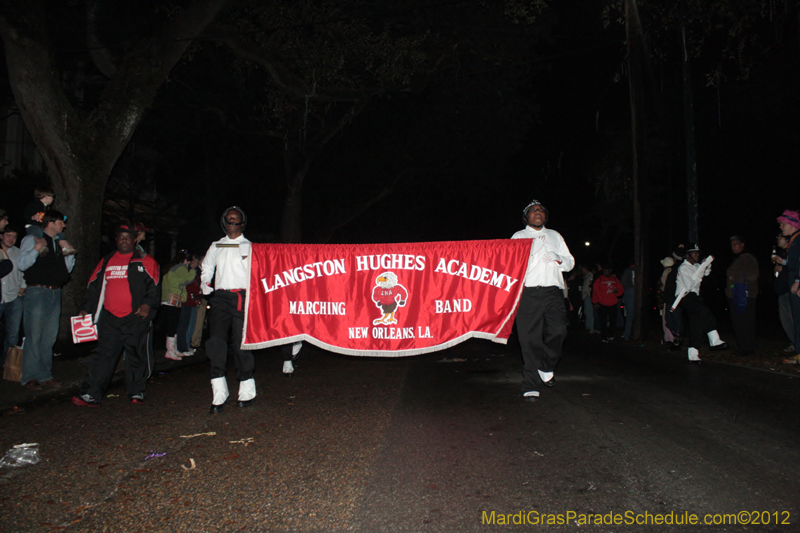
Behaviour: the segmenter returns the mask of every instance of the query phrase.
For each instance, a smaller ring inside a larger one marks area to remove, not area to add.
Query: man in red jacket
[[[599,320],[599,326],[602,333],[602,342],[606,343],[614,340],[613,334],[618,300],[624,293],[624,289],[620,281],[611,271],[609,267],[605,267],[594,282],[592,299],[593,305],[597,313]]]

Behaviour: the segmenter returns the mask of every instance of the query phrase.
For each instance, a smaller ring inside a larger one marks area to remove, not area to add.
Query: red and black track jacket
[[[134,249],[132,257],[128,265],[128,281],[130,289],[132,308],[131,312],[135,312],[141,304],[148,304],[151,309],[148,319],[152,319],[160,302],[160,289],[159,284],[160,280],[159,265],[150,255],[143,255],[138,249]],[[95,314],[98,308],[102,306],[100,299],[106,267],[112,256],[118,252],[114,251],[100,261],[90,277],[87,289],[87,296],[83,309],[89,314]]]

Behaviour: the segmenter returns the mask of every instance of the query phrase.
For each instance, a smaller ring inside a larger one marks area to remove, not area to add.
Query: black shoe
[[[555,386],[556,382],[554,375],[550,380],[542,382],[544,386],[549,387],[551,388]]]
[[[237,406],[241,408],[252,406],[254,402],[254,399],[253,399],[245,401],[240,401],[242,400],[237,401]]]
[[[531,403],[535,403],[539,398],[539,392],[537,391],[528,391],[524,393],[523,394],[523,399],[527,402]]]
[[[714,346],[710,346],[710,351],[716,351],[727,350],[729,347],[727,343],[723,342],[722,344]]]
[[[223,411],[225,406],[224,402],[223,404],[217,405],[212,404],[209,411],[209,414],[217,414]]]

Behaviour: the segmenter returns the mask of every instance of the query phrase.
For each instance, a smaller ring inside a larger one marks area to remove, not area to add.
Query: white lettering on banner
[[[415,338],[413,327],[403,328],[383,328],[377,327],[372,329],[372,338],[381,339],[411,339]],[[365,327],[348,327],[348,339],[369,339],[369,328]],[[433,338],[429,327],[418,326],[417,338]]]
[[[414,337],[413,327],[403,328],[395,328],[391,327],[387,328],[375,327],[372,330],[372,336],[376,339],[413,339]]]
[[[397,254],[385,254],[381,255],[356,256],[357,271],[372,270],[417,270],[421,271],[425,269],[426,256],[420,256]]]
[[[435,300],[435,313],[439,314],[444,313],[467,312],[471,311],[473,307],[470,299],[455,299],[453,300],[444,300],[446,301]]]
[[[459,276],[471,280],[491,285],[509,292],[512,286],[519,281],[505,274],[497,272],[487,268],[476,265],[468,265],[459,261],[454,259],[448,261],[441,257],[434,271],[455,276]]]
[[[280,274],[273,275],[273,284],[270,286],[267,278],[262,278],[261,281],[264,288],[264,292],[268,293],[277,289],[312,279],[316,277],[329,276],[346,273],[345,264],[344,259],[336,259],[312,263],[284,271]]]
[[[353,339],[353,338],[360,339],[362,338],[365,339],[369,338],[368,333],[369,328],[365,327],[349,327],[348,330],[348,338]]]
[[[289,301],[289,313],[292,314],[315,315],[345,315],[345,302],[322,302],[300,301]]]

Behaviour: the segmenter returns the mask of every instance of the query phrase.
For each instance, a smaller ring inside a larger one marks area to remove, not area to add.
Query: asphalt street
[[[507,346],[472,340],[447,351],[411,358],[361,358],[340,356],[306,345],[293,378],[282,377],[279,351],[260,353],[256,359],[257,402],[246,409],[230,404],[221,414],[209,415],[208,364],[200,359],[160,371],[150,383],[145,405],[131,405],[118,384],[98,409],[71,406],[66,394],[0,415],[0,442],[3,451],[24,442],[39,442],[41,462],[21,468],[0,468],[0,531],[325,531],[394,532],[555,531],[800,531],[800,388],[794,376],[724,364],[688,365],[682,354],[647,351],[634,343],[605,345],[584,334],[570,334],[554,388],[545,390],[534,405],[520,398],[520,351],[514,337]],[[696,515],[698,525],[679,525]],[[232,368],[228,379],[235,393]],[[728,523],[703,525],[704,520]]]

